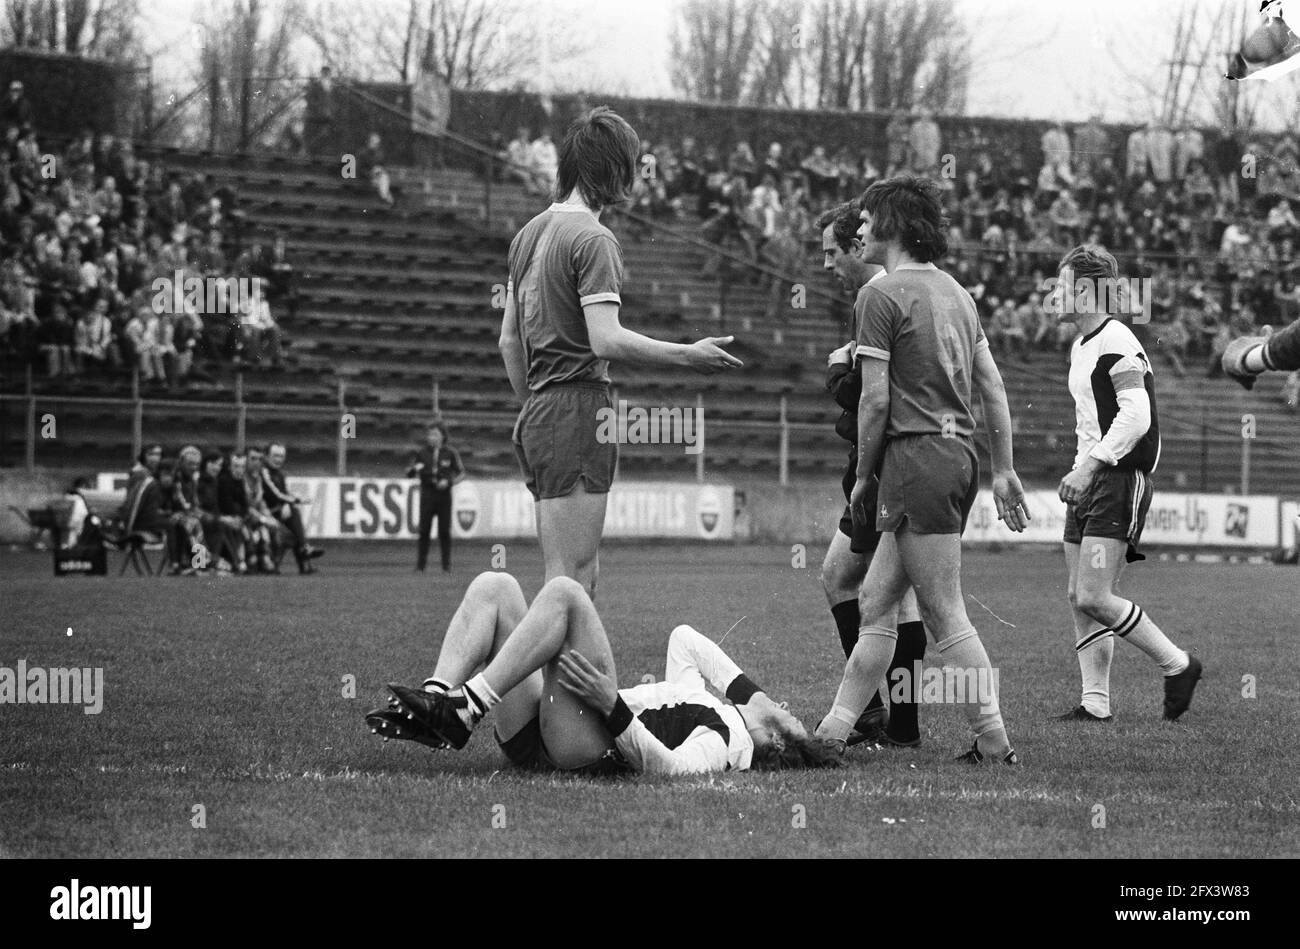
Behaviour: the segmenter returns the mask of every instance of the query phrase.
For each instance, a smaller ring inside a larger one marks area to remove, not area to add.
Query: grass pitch
[[[630,778],[614,781],[520,775],[509,770],[485,726],[462,753],[435,753],[413,743],[379,743],[361,721],[364,710],[383,703],[385,681],[418,681],[430,672],[442,632],[469,580],[490,562],[487,546],[462,545],[453,575],[413,575],[407,546],[334,544],[317,577],[178,579],[53,579],[47,555],[1,552],[0,666],[104,668],[103,713],[56,705],[0,705],[0,857],[275,856],[816,856],[1275,857],[1300,855],[1296,746],[1300,733],[1300,659],[1296,572],[1285,568],[1150,562],[1130,570],[1124,590],[1206,665],[1192,708],[1177,724],[1160,720],[1161,682],[1149,659],[1122,643],[1115,650],[1112,727],[1048,722],[1077,702],[1078,681],[1059,553],[1041,549],[966,554],[968,609],[1000,674],[1002,706],[1022,767],[973,769],[950,760],[970,745],[964,722],[950,706],[923,706],[920,750],[850,754],[847,767],[826,773],[728,774],[699,779]],[[611,546],[604,549],[598,605],[611,636],[622,684],[662,675],[667,633],[683,621],[718,639],[740,665],[810,724],[828,708],[844,664],[816,575],[822,549],[808,549],[808,568],[794,569],[789,547]],[[536,546],[512,545],[509,565],[531,598],[543,577]],[[355,676],[356,698],[345,698],[345,676]]]

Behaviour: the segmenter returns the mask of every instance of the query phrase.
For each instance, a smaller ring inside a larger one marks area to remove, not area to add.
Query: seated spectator
[[[20,81],[14,80],[9,83],[7,94],[0,106],[0,125],[16,128],[20,133],[31,129],[33,122],[33,115],[30,103],[25,96],[24,84]]]
[[[53,304],[50,317],[43,321],[37,331],[38,347],[45,358],[48,378],[65,378],[78,374],[73,359],[73,350],[75,343],[75,327],[68,315],[66,304],[60,301]]]
[[[169,515],[172,530],[173,574],[191,576],[212,566],[212,553],[205,543],[203,527],[198,507],[197,488],[202,456],[197,447],[187,446],[179,453],[173,479],[160,473],[160,484],[166,489],[169,481],[173,481],[168,496],[170,504]],[[168,469],[160,469],[167,474],[172,474]]]
[[[277,520],[268,507],[265,498],[264,467],[264,451],[258,447],[250,447],[247,452],[247,461],[243,477],[248,509],[246,533],[253,551],[259,572],[274,574],[280,573],[277,564],[283,548],[283,539],[293,540],[289,530]]]
[[[233,571],[240,574],[247,572],[244,554],[242,517],[224,514],[221,508],[219,479],[224,463],[224,457],[220,451],[210,450],[202,456],[202,467],[195,489],[196,508],[203,531],[205,544],[211,556],[211,566],[220,571]]]
[[[315,569],[311,561],[323,555],[324,551],[311,545],[308,541],[299,508],[308,501],[289,492],[285,478],[284,465],[287,454],[284,444],[272,443],[266,448],[263,471],[263,495],[268,508],[273,516],[287,528],[293,539],[295,557],[301,574],[315,573]]]
[[[108,316],[109,302],[102,296],[96,298],[91,308],[83,312],[76,325],[75,332],[75,356],[81,370],[103,370],[110,367],[116,370],[121,361],[113,336],[112,323]]]
[[[254,283],[252,297],[245,302],[247,310],[240,322],[243,358],[253,366],[279,370],[282,366],[281,330],[274,318],[269,304],[260,291],[260,283]]]
[[[222,518],[238,536],[238,564],[235,572],[246,573],[250,568],[266,573],[269,545],[268,531],[254,516],[251,510],[246,485],[247,457],[243,452],[235,451],[226,458],[217,477],[218,504]]]

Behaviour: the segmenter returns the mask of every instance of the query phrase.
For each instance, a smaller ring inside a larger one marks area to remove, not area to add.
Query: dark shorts
[[[846,505],[839,522],[839,531],[851,539],[851,552],[858,554],[874,553],[878,546],[881,533],[876,529],[874,520],[870,519],[862,527],[855,529],[849,503],[852,491],[856,483],[857,455],[856,447],[851,454],[842,482]],[[866,510],[871,511],[875,509],[876,499],[879,483],[874,478],[865,501]]]
[[[1106,467],[1096,473],[1091,484],[1079,502],[1067,506],[1063,539],[1066,544],[1081,544],[1086,537],[1123,540],[1128,543],[1126,562],[1146,559],[1138,549],[1154,490],[1150,476],[1142,472]]]
[[[619,448],[615,442],[603,443],[597,439],[600,408],[614,410],[608,387],[602,383],[562,383],[548,386],[530,396],[520,412],[513,434],[514,449],[528,488],[535,500],[570,496],[582,480],[588,493],[608,493],[614,480]]]
[[[561,769],[552,760],[546,750],[542,737],[539,717],[534,717],[522,729],[509,739],[503,741],[498,733],[493,732],[500,748],[513,765],[525,770],[544,772],[562,771],[583,776],[609,776],[631,772],[631,768],[616,749],[611,748],[606,754],[592,764],[576,769]]]
[[[892,437],[886,444],[876,508],[876,528],[882,532],[897,532],[905,521],[909,530],[923,534],[962,534],[978,492],[978,459],[972,442],[969,438],[927,434]]]

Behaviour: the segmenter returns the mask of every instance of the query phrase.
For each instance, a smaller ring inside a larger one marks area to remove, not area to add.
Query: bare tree
[[[141,49],[138,25],[140,0],[5,0],[3,42],[18,48],[31,48],[125,60],[140,56]],[[63,10],[63,30],[59,28],[59,9]]]
[[[228,0],[214,11],[198,13],[197,21],[204,38],[195,79],[205,88],[207,146],[224,150],[246,149],[258,141],[287,114],[302,93],[302,84],[295,70],[290,46],[298,28],[299,7],[294,0],[278,5],[272,13],[262,0]]]
[[[766,5],[760,0],[684,0],[678,11],[678,22],[672,36],[672,79],[678,90],[691,98],[722,103],[741,103],[753,76],[760,71],[760,30],[766,18]]]

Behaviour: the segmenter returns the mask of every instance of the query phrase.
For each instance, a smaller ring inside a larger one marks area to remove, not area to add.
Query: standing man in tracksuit
[[[423,572],[426,568],[431,536],[432,520],[437,517],[442,570],[450,572],[452,486],[465,478],[465,472],[458,452],[448,444],[446,424],[439,420],[430,423],[427,428],[425,445],[418,450],[407,472],[407,477],[418,477],[420,484],[420,503],[417,566],[417,571]]]

